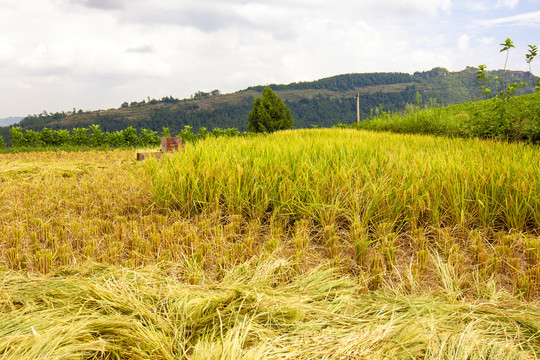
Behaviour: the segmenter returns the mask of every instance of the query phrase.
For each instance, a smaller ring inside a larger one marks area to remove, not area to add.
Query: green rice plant
[[[59,246],[56,251],[56,259],[59,267],[60,266],[68,266],[75,262],[73,251],[69,244],[65,243],[64,244],[64,245]]]
[[[519,294],[519,295],[525,299],[530,300],[534,297],[538,290],[540,284],[539,279],[540,272],[537,268],[529,270],[527,273],[518,272],[514,275],[514,279],[513,283],[515,284],[516,290]]]
[[[527,271],[527,275],[529,278],[533,286],[532,285],[531,291],[530,298],[535,298],[540,292],[540,266],[535,266],[537,267],[532,268]]]
[[[310,221],[306,219],[302,219],[295,222],[293,239],[293,244],[296,250],[301,251],[305,250],[309,244],[310,240]]]
[[[421,250],[416,251],[416,264],[417,275],[418,277],[425,273],[427,268],[429,257],[429,250],[425,249]]]
[[[334,130],[311,130],[277,133],[261,138],[237,139],[209,139],[199,142],[182,154],[168,158],[166,162],[148,161],[144,165],[151,191],[158,205],[176,209],[189,218],[201,212],[215,211],[216,206],[229,215],[241,215],[249,219],[269,219],[277,216],[289,223],[301,218],[313,218],[317,227],[335,224],[349,226],[357,219],[367,225],[376,227],[384,223],[391,224],[395,230],[416,227],[419,221],[436,226],[443,224],[468,228],[493,227],[497,229],[510,229],[527,230],[538,226],[537,212],[540,208],[540,201],[535,197],[540,171],[533,164],[538,162],[539,153],[532,147],[507,144],[491,144],[469,141],[414,137],[405,138],[397,145],[391,135]]]
[[[473,259],[476,267],[480,270],[485,270],[488,265],[488,252],[486,248],[486,242],[483,237],[482,233],[476,230],[474,230],[469,232],[468,236]]]
[[[412,275],[417,282],[426,272],[428,264],[429,258],[429,240],[425,229],[419,228],[412,231],[410,238],[411,243],[412,242],[415,253],[415,262],[411,264]]]
[[[463,299],[464,295],[463,286],[466,283],[463,275],[459,269],[459,264],[451,261],[445,261],[437,254],[432,254],[432,263],[434,264],[437,276],[442,288],[444,289],[444,296],[451,300]]]
[[[353,277],[365,294],[370,288],[423,293],[444,292],[429,254],[436,251],[452,268],[463,298],[496,298],[504,293],[525,297],[517,281],[531,274],[538,264],[535,242],[540,206],[536,193],[538,184],[538,149],[529,145],[440,138],[428,136],[404,136],[348,130],[302,130],[249,139],[210,139],[187,145],[186,152],[138,164],[132,151],[74,153],[58,152],[0,154],[0,268],[35,273],[34,259],[39,252],[42,260],[41,271],[51,273],[64,266],[70,269],[91,260],[133,268],[166,262],[191,263],[202,271],[207,279],[223,279],[230,269],[252,259],[265,260],[269,255],[291,260],[294,271],[306,273],[319,266],[334,266],[342,275]],[[201,276],[181,275],[189,283],[200,283]],[[530,292],[529,301],[538,300],[539,292]],[[476,282],[493,281],[485,290]]]
[[[369,272],[370,270],[369,289],[372,290],[376,290],[380,288],[383,283],[383,275],[386,267],[383,256],[377,253],[370,259]]]
[[[456,243],[456,237],[451,235],[451,228],[441,228],[437,230],[437,235],[435,239],[435,243],[438,248],[444,256],[444,257],[448,258],[454,253],[459,250],[459,244]]]

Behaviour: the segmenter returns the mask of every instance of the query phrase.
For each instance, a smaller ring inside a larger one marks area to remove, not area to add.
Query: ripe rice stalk
[[[426,255],[435,251],[453,264],[458,278],[467,272],[464,297],[473,296],[476,279],[494,279],[498,290],[522,294],[512,268],[516,263],[524,275],[535,269],[539,261],[533,239],[537,237],[539,205],[538,191],[538,149],[531,146],[482,141],[337,130],[301,130],[248,139],[215,139],[189,145],[184,153],[168,157],[163,161],[136,162],[132,151],[62,153],[0,154],[0,170],[2,185],[0,192],[0,268],[16,270],[26,264],[29,272],[36,271],[34,260],[36,253],[56,254],[53,261],[43,261],[42,271],[53,272],[60,266],[74,267],[89,260],[134,267],[189,258],[200,266],[208,278],[221,278],[232,267],[254,257],[264,259],[271,255],[294,259],[295,270],[304,273],[332,258],[342,273],[360,278],[373,276],[373,288],[383,288],[408,277],[402,274],[412,264],[425,272],[415,279],[425,291],[440,291],[437,270]],[[335,237],[327,243],[322,235],[326,226],[335,228]],[[394,243],[382,241],[389,232],[398,235]],[[510,237],[506,240],[498,238],[497,231]],[[301,232],[295,226],[306,220]],[[535,292],[529,299],[533,302],[539,295]],[[482,241],[475,241],[474,232]],[[413,232],[423,229],[422,235]]]
[[[195,284],[188,284],[181,275],[201,270],[193,267],[193,263],[165,263],[133,269],[93,264],[43,275],[2,273],[0,299],[0,352],[5,359],[90,358],[176,359],[181,358],[276,358],[309,359],[323,356],[329,359],[356,358],[384,359],[393,358],[427,358],[480,359],[495,356],[500,359],[534,359],[539,356],[540,312],[538,307],[509,298],[496,303],[456,301],[423,293],[404,294],[405,289],[397,288],[361,294],[364,284],[339,274],[337,269],[321,267],[302,274],[295,273],[292,264],[282,259],[268,259],[239,265],[230,269],[221,281],[202,278]]]

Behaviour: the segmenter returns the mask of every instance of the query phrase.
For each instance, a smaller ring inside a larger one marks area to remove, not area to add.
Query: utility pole
[[[359,93],[358,91],[356,96],[357,104],[357,123],[359,123],[360,118],[359,103]]]

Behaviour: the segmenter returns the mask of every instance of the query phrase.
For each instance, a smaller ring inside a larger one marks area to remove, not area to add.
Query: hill
[[[23,117],[7,117],[9,118],[4,118],[0,119],[0,126],[7,126],[18,123],[22,118]]]
[[[407,104],[415,104],[420,101],[435,106],[461,103],[476,99],[480,91],[475,85],[475,76],[476,68],[470,67],[458,72],[452,72],[440,67],[428,71],[411,74],[403,73],[372,73],[339,75],[310,82],[302,82],[285,85],[272,84],[270,86],[285,102],[293,114],[295,128],[308,128],[313,126],[326,127],[340,123],[350,123],[356,120],[356,93],[360,95],[360,119],[369,118],[373,111],[399,111],[405,109]],[[177,133],[187,125],[197,129],[204,127],[210,130],[214,128],[236,128],[244,131],[247,124],[247,115],[251,109],[254,98],[259,96],[264,86],[254,86],[231,94],[222,94],[217,90],[209,92],[198,91],[189,99],[180,100],[173,97],[165,97],[160,100],[150,99],[139,102],[125,103],[116,109],[71,113],[62,113],[31,115],[21,120],[19,124],[23,129],[40,131],[44,127],[55,129],[70,129],[97,124],[105,131],[118,131],[130,126],[160,131],[168,126],[173,134]],[[507,81],[523,81],[533,79],[529,72],[507,71],[506,76]],[[0,128],[0,135],[9,141],[10,137],[9,128]],[[527,87],[521,90],[520,94],[533,92],[532,80]],[[489,76],[502,75],[502,70],[490,72]]]

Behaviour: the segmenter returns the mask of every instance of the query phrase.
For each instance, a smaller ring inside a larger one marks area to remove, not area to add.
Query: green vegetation
[[[393,135],[355,132],[350,130],[299,130],[294,132],[282,132],[258,138],[211,139],[198,143],[189,151],[166,162],[147,162],[148,181],[152,183],[152,192],[158,204],[167,207],[174,207],[187,217],[203,212],[222,211],[250,220],[259,219],[266,221],[278,218],[288,224],[307,218],[319,227],[332,226],[347,228],[358,226],[375,229],[385,225],[392,231],[430,227],[460,226],[470,229],[492,228],[502,231],[531,231],[540,227],[540,199],[536,196],[540,191],[540,155],[536,148],[518,144],[509,145],[471,140],[436,139],[431,137],[403,136],[398,139]]]
[[[392,114],[382,113],[359,124],[350,125],[356,128],[381,131],[389,131],[401,133],[431,134],[451,136],[490,138],[508,141],[523,141],[531,143],[540,143],[540,137],[540,93],[515,97],[519,90],[528,86],[532,87],[539,81],[529,72],[530,78],[523,81],[510,80],[507,75],[507,66],[509,50],[514,47],[512,40],[507,38],[501,45],[501,52],[506,52],[506,59],[501,82],[499,74],[490,77],[485,65],[480,65],[476,75],[476,86],[480,87],[482,91],[478,98],[484,95],[492,98],[490,100],[451,106],[443,108],[437,108],[431,103],[422,110],[420,108],[422,97],[417,93],[416,107],[408,104],[404,112]],[[529,45],[529,52],[525,57],[531,71],[531,63],[537,55],[537,50],[536,46]]]
[[[11,138],[11,145],[15,148],[76,146],[81,147],[132,147],[137,146],[146,147],[159,145],[160,141],[159,135],[155,132],[150,130],[142,129],[139,136],[133,127],[129,127],[121,131],[110,133],[104,133],[99,125],[90,125],[89,129],[87,128],[74,128],[71,132],[65,129],[59,130],[55,130],[45,127],[39,132],[31,130],[23,131],[20,126],[10,128]]]
[[[540,143],[540,93],[532,94],[509,98],[505,105],[504,111],[505,117],[501,116],[499,104],[491,99],[439,108],[428,105],[424,107],[409,105],[404,112],[396,113],[384,113],[372,118],[350,126],[355,128],[378,131],[390,131],[398,133],[443,135],[453,137],[490,138],[508,141],[522,141],[532,143]]]
[[[372,117],[372,109],[378,109],[379,113],[388,112],[398,112],[404,110],[407,104],[416,104],[416,94],[420,93],[425,103],[437,106],[461,103],[474,100],[477,96],[476,77],[476,68],[469,67],[463,71],[451,72],[443,68],[435,68],[429,71],[417,72],[412,75],[395,73],[351,74],[335,76],[316,81],[270,86],[292,112],[295,128],[330,127],[340,123],[350,123],[356,120],[356,93],[360,92],[360,118],[365,119]],[[117,109],[84,112],[80,110],[64,113],[45,113],[28,116],[18,124],[24,130],[40,131],[45,127],[55,130],[81,128],[88,128],[91,124],[99,125],[104,132],[112,132],[121,131],[130,126],[138,130],[145,129],[160,132],[163,127],[169,128],[174,135],[180,132],[188,125],[193,129],[204,128],[211,132],[215,128],[234,128],[245,132],[247,124],[246,119],[253,106],[253,100],[259,96],[264,87],[251,88],[231,94],[221,94],[216,90],[209,92],[199,92],[190,99],[179,100],[172,97],[166,97],[159,100],[149,98],[139,102],[125,103]],[[529,72],[506,71],[506,82],[520,82],[535,79]],[[9,145],[11,137],[8,127],[0,127],[0,134]],[[526,87],[519,90],[518,94],[534,92],[534,81],[528,81]],[[489,77],[497,76],[502,77],[503,70],[487,72]]]
[[[269,133],[280,130],[292,129],[294,120],[293,119],[290,110],[274,92],[271,88],[267,86],[263,90],[261,98],[256,98],[253,103],[253,108],[248,115],[248,124],[247,129],[252,132],[259,133]]]
[[[107,132],[103,132],[99,125],[90,125],[90,128],[76,128],[71,131],[65,130],[53,130],[49,128],[45,128],[40,132],[29,130],[23,131],[21,127],[14,127],[10,128],[11,140],[11,148],[5,151],[31,151],[37,149],[77,150],[98,148],[105,149],[115,148],[154,147],[159,145],[162,137],[171,137],[170,129],[164,127],[161,135],[154,131],[146,129],[140,129],[139,135],[133,127],[129,127],[121,131],[111,133]],[[225,129],[215,128],[210,132],[204,128],[200,128],[198,133],[193,133],[190,126],[186,126],[177,136],[187,142],[206,138],[211,136],[215,137],[228,136],[248,136],[253,134],[247,133],[242,133],[235,129]],[[6,148],[0,136],[0,149]]]
[[[511,97],[515,95],[519,89],[526,87],[526,81],[505,83],[506,71],[510,49],[515,47],[511,39],[507,38],[506,41],[500,44],[502,47],[500,52],[506,52],[505,66],[503,71],[502,84],[499,81],[498,77],[493,78],[496,88],[496,89],[501,88],[498,94],[494,96],[493,100],[495,104],[495,109],[496,111],[491,122],[498,127],[497,136],[503,134],[509,130],[516,127],[511,118],[512,114],[509,112],[509,108]],[[488,78],[486,74],[485,65],[480,65],[477,74],[478,85],[484,89],[480,96],[485,94],[488,95],[492,93],[492,89],[485,84],[490,83],[492,80]],[[530,50],[528,54],[526,54],[526,59],[530,70],[531,68],[531,63],[537,54],[536,47],[529,45]]]

